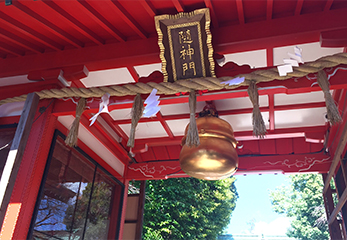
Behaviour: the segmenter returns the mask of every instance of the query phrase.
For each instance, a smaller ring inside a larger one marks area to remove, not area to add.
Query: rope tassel
[[[260,138],[264,138],[265,135],[267,131],[266,132],[266,127],[259,108],[259,96],[257,87],[255,81],[251,81],[249,86],[247,90],[249,97],[253,105],[253,113],[252,117],[253,131],[253,135]]]
[[[337,107],[335,104],[334,99],[333,99],[331,94],[330,91],[329,83],[325,72],[323,71],[325,70],[319,70],[317,76],[317,81],[322,90],[323,91],[326,104],[327,112],[327,118],[329,122],[333,125],[342,121],[342,119]]]
[[[72,124],[69,132],[65,140],[65,144],[71,147],[77,146],[78,134],[79,124],[81,115],[82,115],[86,105],[86,99],[81,97],[77,104],[76,109],[76,113],[75,118]]]
[[[142,116],[144,108],[143,101],[140,94],[138,93],[135,98],[134,101],[132,108],[131,115],[132,115],[131,124],[130,134],[129,139],[127,143],[127,146],[133,148],[134,146],[135,138],[135,134],[136,128],[140,119]]]
[[[190,118],[190,121],[187,133],[186,139],[186,143],[185,143],[188,147],[199,146],[200,144],[198,131],[195,117],[196,107],[196,94],[194,90],[193,89],[190,93],[189,98]]]

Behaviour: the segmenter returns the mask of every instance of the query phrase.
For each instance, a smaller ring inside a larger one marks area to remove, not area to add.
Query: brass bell
[[[200,141],[200,145],[196,147],[189,147],[185,144],[189,123],[185,130],[185,135],[182,140],[182,148],[179,159],[181,168],[184,172],[193,177],[208,180],[217,180],[229,177],[236,172],[238,165],[238,156],[235,148],[237,143],[234,137],[233,129],[229,123],[215,116],[211,115],[197,118],[196,122],[199,134]]]

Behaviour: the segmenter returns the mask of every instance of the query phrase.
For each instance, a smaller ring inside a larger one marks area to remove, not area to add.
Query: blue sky
[[[279,186],[288,184],[287,182],[286,175],[280,174],[276,175],[272,174],[265,174],[261,175],[237,175],[235,184],[239,195],[234,212],[232,214],[231,220],[230,224],[226,230],[228,234],[245,234],[250,233],[250,225],[248,224],[253,218],[255,221],[255,226],[252,233],[256,234],[275,235],[285,235],[286,230],[290,223],[289,219],[282,215],[275,213],[272,209],[271,202],[269,196],[269,191],[274,189]]]

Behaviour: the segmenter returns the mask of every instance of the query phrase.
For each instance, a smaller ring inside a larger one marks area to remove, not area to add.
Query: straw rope
[[[245,77],[245,81],[238,85],[229,86],[220,82],[229,80],[234,77],[227,77],[215,78],[211,77],[180,80],[173,83],[166,82],[156,83],[155,82],[143,83],[139,82],[134,84],[116,85],[107,87],[77,88],[68,88],[44,90],[36,93],[39,95],[40,99],[55,98],[60,98],[79,97],[83,98],[102,97],[105,93],[109,93],[112,96],[121,96],[141,94],[149,94],[153,88],[157,89],[159,94],[169,95],[181,92],[189,92],[192,90],[209,90],[234,89],[240,86],[249,86],[250,81],[261,82],[268,82],[274,80],[284,80],[296,77],[298,78],[303,77],[311,73],[316,73],[324,68],[333,67],[342,64],[347,64],[347,53],[341,53],[330,56],[323,57],[315,61],[306,63],[294,68],[292,73],[289,73],[285,76],[279,76],[277,68],[275,68],[264,70],[257,70],[251,73],[236,75],[239,77]],[[0,105],[12,102],[26,101],[27,94],[22,96],[0,100]]]

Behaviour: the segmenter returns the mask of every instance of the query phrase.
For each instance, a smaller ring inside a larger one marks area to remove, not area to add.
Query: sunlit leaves
[[[292,217],[291,228],[287,233],[288,236],[304,240],[317,239],[323,240],[325,239],[329,239],[328,227],[327,226],[324,208],[324,204],[322,194],[323,183],[321,175],[315,174],[299,174],[295,175],[288,176],[289,185],[280,187],[269,194],[272,202],[273,208],[275,212],[284,214],[288,217]]]
[[[232,211],[234,210],[237,197],[237,193],[234,184],[235,178],[230,178],[219,181],[205,181],[192,178],[179,178],[154,181],[147,181],[146,190],[146,197],[144,221],[144,239],[215,239],[229,223]],[[160,234],[160,238],[154,238],[159,236]]]

